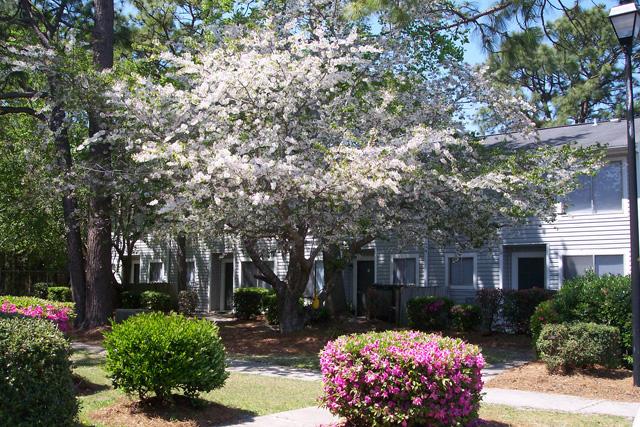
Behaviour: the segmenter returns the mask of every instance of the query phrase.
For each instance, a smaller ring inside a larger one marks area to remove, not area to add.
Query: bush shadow
[[[168,423],[173,422],[183,422],[187,421],[193,423],[198,426],[220,426],[249,421],[256,417],[257,413],[212,402],[199,398],[191,399],[181,395],[173,395],[169,401],[152,398],[142,401],[137,401],[130,404],[129,409],[132,416],[141,415],[145,416],[146,418],[161,419]]]
[[[73,383],[77,396],[87,396],[95,394],[99,392],[104,391],[110,389],[110,387],[106,385],[96,384],[77,374],[73,374],[72,377]]]

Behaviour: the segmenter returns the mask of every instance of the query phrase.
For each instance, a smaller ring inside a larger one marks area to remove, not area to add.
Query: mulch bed
[[[636,402],[640,401],[640,389],[632,386],[632,372],[624,369],[612,369],[598,368],[577,371],[570,375],[550,375],[543,362],[532,362],[523,366],[509,370],[488,381],[485,386],[488,387],[554,393],[579,396],[589,398]]]
[[[292,334],[282,335],[278,330],[271,327],[261,320],[253,321],[236,320],[229,322],[219,323],[220,335],[228,353],[235,354],[267,356],[292,356],[315,355],[324,347],[327,341],[334,339],[339,335],[377,330],[380,331],[392,328],[390,324],[379,321],[370,321],[362,319],[346,318],[342,321],[308,327],[303,330]]]
[[[88,344],[95,345],[102,345],[103,340],[104,338],[103,334],[111,330],[111,328],[109,325],[102,326],[84,330],[78,330],[74,329],[66,334],[74,341],[77,341]]]
[[[104,425],[111,426],[167,427],[186,427],[211,426],[232,423],[254,415],[250,412],[228,407],[219,404],[198,400],[195,404],[184,396],[174,395],[172,403],[157,402],[153,400],[143,403],[123,398],[116,403],[105,408],[92,412],[89,416],[92,420]]]

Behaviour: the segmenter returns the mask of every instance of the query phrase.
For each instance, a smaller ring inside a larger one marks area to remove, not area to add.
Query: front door
[[[357,296],[357,316],[364,316],[367,312],[367,305],[366,298],[369,287],[373,285],[375,278],[374,269],[375,265],[373,260],[356,260],[356,274]]]
[[[234,274],[233,262],[224,262],[224,302],[223,311],[230,311],[233,306],[233,272]]]
[[[518,257],[517,266],[517,289],[530,289],[534,287],[544,288],[545,284],[545,258],[541,256],[534,257],[523,256]]]

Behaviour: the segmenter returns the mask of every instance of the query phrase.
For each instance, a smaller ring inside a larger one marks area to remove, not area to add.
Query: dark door
[[[366,315],[367,311],[367,304],[366,299],[368,288],[374,284],[374,261],[356,261],[356,274],[357,296],[357,315],[360,316]]]
[[[224,262],[224,305],[223,310],[226,311],[231,310],[233,305],[233,262]]]
[[[542,257],[520,257],[518,260],[518,289],[529,289],[535,287],[544,288],[545,268],[545,259]]]

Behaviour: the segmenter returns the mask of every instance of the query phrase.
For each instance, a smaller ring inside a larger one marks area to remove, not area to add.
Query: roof
[[[561,126],[539,129],[537,132],[537,139],[535,134],[529,136],[521,133],[503,134],[499,134],[487,136],[484,141],[486,144],[491,145],[506,141],[508,147],[515,148],[521,148],[532,147],[541,144],[545,145],[558,146],[574,142],[581,146],[590,146],[598,144],[606,145],[611,149],[616,149],[625,150],[627,145],[626,130],[627,125],[625,120],[616,120],[604,122]],[[640,144],[640,119],[635,123],[636,127],[636,139]]]

